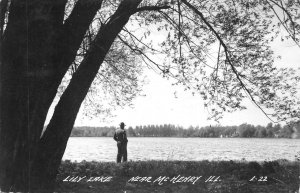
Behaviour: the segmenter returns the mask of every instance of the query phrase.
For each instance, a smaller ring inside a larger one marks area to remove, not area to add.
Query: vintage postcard
[[[300,193],[300,4],[299,0],[119,0],[0,0],[0,179],[0,193],[110,193],[265,193]]]

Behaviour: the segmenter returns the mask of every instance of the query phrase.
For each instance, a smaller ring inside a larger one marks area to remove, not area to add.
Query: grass
[[[299,163],[281,160],[266,162],[226,161],[209,161],[205,160],[203,161],[132,161],[126,163],[118,164],[110,162],[78,162],[63,161],[59,170],[59,174],[57,177],[57,183],[56,192],[96,193],[103,192],[126,193],[139,192],[144,193],[149,192],[158,192],[165,193],[169,192],[186,193],[192,192],[209,193],[260,193],[264,192],[281,193],[294,193],[298,191],[299,187]],[[78,182],[74,182],[66,181],[78,176],[74,181],[78,181],[79,177],[84,178]],[[181,181],[185,179],[185,182],[180,182],[179,177],[190,177],[188,178],[181,178]],[[170,179],[177,176],[179,181]],[[210,181],[206,181],[210,176],[214,176]],[[195,178],[201,176],[196,182]]]

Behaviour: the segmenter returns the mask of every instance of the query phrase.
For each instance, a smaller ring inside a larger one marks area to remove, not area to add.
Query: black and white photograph
[[[300,0],[0,0],[0,193],[199,193],[300,193]]]

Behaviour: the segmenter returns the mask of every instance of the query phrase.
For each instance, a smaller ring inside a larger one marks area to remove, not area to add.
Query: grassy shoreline
[[[63,161],[59,170],[59,174],[57,177],[57,183],[56,192],[84,192],[88,193],[109,192],[124,192],[128,193],[133,192],[185,192],[222,193],[260,193],[264,192],[281,193],[295,193],[299,188],[299,162],[292,162],[284,160],[280,160],[267,162],[226,161],[156,161],[131,161],[126,163],[118,164],[110,162],[88,162],[84,161],[77,163],[78,162]]]

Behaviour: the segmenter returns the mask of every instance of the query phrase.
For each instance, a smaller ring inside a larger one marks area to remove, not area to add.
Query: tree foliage
[[[122,30],[115,41],[115,50],[111,49],[105,62],[110,61],[107,66],[115,70],[112,74],[121,72],[132,78],[134,72],[136,77],[141,74],[142,68],[146,66],[159,72],[165,77],[173,79],[174,84],[182,84],[185,88],[202,97],[210,114],[210,118],[217,120],[221,118],[225,112],[231,112],[244,109],[243,100],[247,97],[273,121],[297,121],[299,116],[299,70],[296,66],[290,69],[277,67],[273,64],[276,59],[270,45],[277,38],[294,40],[295,46],[299,46],[299,18],[297,11],[300,5],[298,1],[238,1],[172,1],[143,1],[137,9],[135,14],[131,16],[127,24]],[[119,81],[115,84],[106,77],[108,83],[102,91],[111,91],[109,96],[114,96],[114,101],[119,101],[115,104],[123,104],[128,103],[135,97],[139,90],[136,82],[132,82],[128,78],[130,84],[123,86],[119,85],[127,81]],[[93,21],[82,45],[86,51],[90,43],[83,43],[94,37],[99,27],[105,23],[118,5],[118,1],[105,1]],[[102,76],[107,75],[107,70],[103,68],[98,74]],[[127,93],[122,92],[119,87],[126,88]],[[155,34],[159,35],[159,40],[155,40]],[[126,64],[123,69],[118,63]],[[97,110],[102,105],[96,105]],[[97,100],[90,100],[94,103]]]

